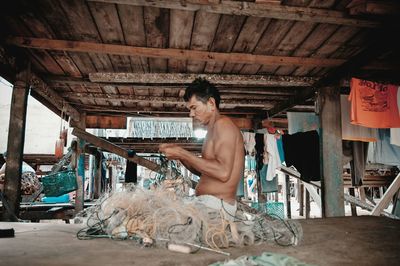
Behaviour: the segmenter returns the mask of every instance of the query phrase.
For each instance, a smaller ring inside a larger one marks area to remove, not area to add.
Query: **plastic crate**
[[[281,202],[267,202],[263,204],[259,204],[258,202],[253,202],[252,201],[251,206],[259,211],[267,214],[272,216],[273,217],[277,218],[284,219],[285,216],[284,211],[284,204]]]
[[[77,188],[77,184],[75,171],[74,171],[68,170],[70,171],[64,171],[49,175],[42,177],[43,191],[46,196],[51,197],[57,197],[68,193],[76,190]]]

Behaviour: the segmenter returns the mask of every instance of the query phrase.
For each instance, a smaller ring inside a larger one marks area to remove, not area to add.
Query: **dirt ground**
[[[202,250],[194,254],[184,254],[172,252],[162,248],[146,248],[138,246],[130,241],[118,241],[109,239],[79,240],[75,236],[81,225],[44,223],[0,223],[0,228],[14,228],[16,232],[15,238],[0,238],[0,265],[157,265],[207,265],[214,262],[237,258],[242,255],[258,255],[266,251],[290,255],[304,262],[316,265],[397,265],[400,261],[400,221],[382,217],[360,216],[362,217],[352,217],[300,220],[304,233],[304,238],[298,247],[282,247],[271,244],[265,244],[240,248],[231,248],[223,250],[232,253],[230,257]]]

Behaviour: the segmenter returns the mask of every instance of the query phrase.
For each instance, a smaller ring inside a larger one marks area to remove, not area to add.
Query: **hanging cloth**
[[[314,131],[300,132],[290,135],[288,134],[282,135],[284,153],[286,165],[289,166],[293,165],[298,171],[301,175],[301,179],[307,182],[312,181],[317,181],[321,180],[320,165],[320,158],[319,137],[317,131],[313,130]]]
[[[400,127],[400,117],[398,107],[398,87],[390,84],[382,84],[380,83],[352,78],[350,83],[351,89],[349,99],[351,102],[351,123],[357,125],[374,128],[393,128]]]
[[[264,164],[268,164],[268,169],[266,175],[266,180],[271,182],[276,175],[276,168],[280,166],[281,162],[277,145],[277,141],[275,137],[275,135],[266,133],[268,134],[264,134]]]
[[[342,135],[342,139],[345,140],[356,141],[373,142],[377,141],[377,129],[373,128],[363,127],[365,126],[354,125],[350,123],[350,111],[351,105],[348,100],[346,95],[342,95],[340,100],[341,104],[341,115]]]

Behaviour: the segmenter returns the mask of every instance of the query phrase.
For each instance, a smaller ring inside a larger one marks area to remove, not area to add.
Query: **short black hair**
[[[221,99],[220,94],[217,88],[211,83],[207,80],[203,78],[196,78],[191,84],[187,86],[184,96],[183,96],[185,101],[188,102],[194,95],[200,101],[204,103],[206,103],[211,97],[215,99],[216,107],[219,108],[220,100]]]

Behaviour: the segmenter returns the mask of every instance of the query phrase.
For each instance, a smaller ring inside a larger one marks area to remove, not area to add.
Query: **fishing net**
[[[238,246],[269,242],[284,246],[297,245],[303,236],[299,222],[286,220],[260,213],[243,204],[239,204],[237,212],[232,219],[225,219],[227,214],[224,209],[214,209],[204,205],[194,197],[189,197],[177,192],[168,185],[161,185],[151,191],[137,187],[128,187],[123,191],[104,195],[95,206],[84,210],[78,217],[84,217],[87,221],[87,227],[78,232],[78,239],[90,239],[96,237],[110,237],[114,239],[133,239],[142,243],[146,241],[152,244],[162,243],[166,241],[174,243],[192,243],[216,249],[225,248],[231,246]]]

